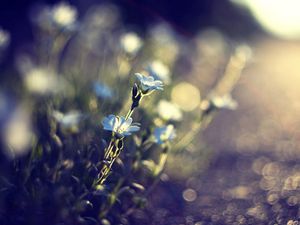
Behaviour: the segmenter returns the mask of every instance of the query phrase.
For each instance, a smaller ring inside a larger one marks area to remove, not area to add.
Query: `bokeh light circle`
[[[200,103],[201,98],[200,97],[200,92],[198,89],[198,88],[191,84],[186,82],[182,82],[178,84],[172,89],[171,97],[172,101],[172,102],[176,103],[182,110],[187,111],[191,111],[195,109]]]

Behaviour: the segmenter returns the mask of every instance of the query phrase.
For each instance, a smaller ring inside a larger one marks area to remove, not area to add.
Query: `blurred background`
[[[214,85],[215,80],[210,74],[223,75],[224,67],[206,68],[207,60],[213,64],[224,63],[221,53],[225,46],[244,43],[251,47],[251,58],[232,93],[233,97],[238,103],[238,108],[234,111],[221,111],[208,129],[199,138],[204,141],[209,150],[206,155],[190,162],[188,157],[179,164],[173,165],[176,159],[170,160],[161,182],[151,196],[151,202],[146,212],[137,212],[134,217],[141,223],[150,218],[157,224],[299,224],[300,182],[300,87],[300,2],[296,0],[226,0],[178,1],[156,0],[118,0],[112,1],[76,0],[68,2],[78,9],[79,18],[96,4],[113,3],[119,8],[124,27],[134,30],[142,36],[146,35],[148,30],[158,23],[165,23],[187,44],[188,48],[194,48],[193,53],[186,52],[183,62],[185,66],[184,73],[177,75],[182,79],[196,84],[203,91],[200,96],[205,96],[205,87]],[[0,26],[10,33],[10,42],[0,64],[1,88],[6,89],[18,78],[8,72],[16,62],[16,55],[35,40],[30,20],[30,14],[33,8],[41,4],[53,4],[59,1],[29,1],[5,0],[0,2]],[[207,58],[195,57],[196,52],[206,53]],[[0,95],[0,112],[10,105],[2,104]],[[192,166],[181,174],[178,169]],[[161,193],[158,198],[156,192]]]

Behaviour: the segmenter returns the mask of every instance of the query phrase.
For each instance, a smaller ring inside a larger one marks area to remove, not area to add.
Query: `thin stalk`
[[[125,180],[123,176],[122,178],[119,179],[117,184],[114,189],[111,195],[115,196],[114,197],[110,202],[109,200],[109,204],[106,208],[105,206],[106,204],[104,205],[100,211],[99,218],[103,219],[107,214],[111,208],[112,208],[116,201],[118,196],[117,195],[117,194],[119,190],[123,184]]]
[[[160,156],[159,162],[156,167],[153,174],[155,177],[154,181],[153,182],[149,188],[147,190],[144,195],[145,198],[147,198],[151,192],[155,187],[158,183],[160,179],[160,176],[165,166],[168,156],[168,154],[170,147],[169,143],[165,143],[167,144],[164,146],[162,154]],[[135,205],[132,206],[132,207],[128,209],[128,211],[124,214],[127,216],[134,212],[137,206]]]

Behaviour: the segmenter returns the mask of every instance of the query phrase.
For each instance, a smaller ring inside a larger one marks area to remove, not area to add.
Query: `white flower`
[[[160,61],[158,60],[154,60],[156,61],[151,62],[147,68],[147,70],[151,76],[152,76],[156,79],[163,81],[165,84],[169,84],[170,82],[170,72],[168,67]]]
[[[45,30],[51,31],[54,29],[62,29],[65,31],[71,31],[75,29],[76,28],[77,12],[76,8],[72,6],[65,2],[61,2],[53,6],[45,5],[38,8],[34,11],[32,11],[30,16],[33,22],[39,26],[41,28]]]
[[[28,71],[25,71],[24,82],[29,91],[33,92],[31,93],[42,94],[57,93],[65,89],[66,84],[64,80],[60,77],[58,76],[52,71],[46,68],[42,67],[33,67],[28,69]]]
[[[8,43],[9,45],[10,39],[10,34],[6,31],[0,28],[0,49],[7,47]]]
[[[122,138],[122,137],[130,135],[134,132],[138,131],[140,128],[137,123],[132,123],[132,119],[130,116],[127,120],[122,116],[116,116],[111,114],[107,117],[104,118],[102,122],[103,128],[104,130],[108,130],[114,132],[118,136]]]
[[[15,110],[11,112],[11,116],[4,124],[2,132],[3,132],[3,140],[7,147],[8,146],[6,154],[7,153],[9,157],[16,157],[25,154],[30,149],[34,135],[31,123],[30,113],[22,105]]]
[[[49,69],[43,68],[31,68],[25,75],[25,84],[29,90],[35,93],[45,93],[52,92],[56,86],[57,83],[52,71],[47,70]]]
[[[165,100],[161,100],[158,104],[158,106],[157,110],[160,117],[165,120],[169,120],[180,121],[182,118],[182,113],[178,106],[172,103]]]
[[[78,125],[78,124],[83,117],[83,116],[80,112],[76,111],[71,111],[65,114],[61,112],[57,111],[54,111],[53,113],[53,117],[54,117],[56,121],[60,123],[62,127],[66,129],[71,128]]]
[[[131,32],[124,34],[121,38],[120,43],[121,41],[121,45],[125,52],[129,54],[136,54],[141,47],[143,43],[140,37],[138,37],[135,33]]]
[[[175,129],[173,125],[166,125],[168,126],[164,126],[155,128],[154,133],[154,141],[159,144],[162,144],[168,141],[171,141],[176,137],[176,133]]]
[[[62,27],[66,27],[74,24],[77,18],[77,9],[72,6],[64,2],[61,2],[53,7],[51,11],[52,18],[53,22]]]
[[[236,109],[238,104],[237,103],[235,100],[233,100],[230,94],[225,94],[227,95],[219,96],[212,96],[210,100],[214,107],[221,109],[222,108],[234,110]]]
[[[146,76],[139,73],[135,73],[135,74],[139,81],[139,86],[143,93],[144,94],[150,93],[155,90],[163,90],[163,82],[159,80],[155,80],[154,77],[150,76]]]

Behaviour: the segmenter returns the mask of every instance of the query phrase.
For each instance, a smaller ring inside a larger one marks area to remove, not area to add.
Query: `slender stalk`
[[[110,141],[109,145],[105,151],[104,158],[105,160],[111,152],[113,146],[114,138],[113,136]]]
[[[120,154],[120,150],[117,146],[116,140],[114,139],[112,139],[104,157],[104,159],[102,162],[103,164],[99,174],[99,178],[94,182],[93,186],[95,187],[98,185],[102,185],[108,176],[113,164],[115,160],[119,155]],[[115,152],[113,151],[114,149],[114,147],[116,147]]]
[[[177,142],[173,149],[175,151],[183,149],[189,145],[190,144],[191,144],[194,139],[202,129],[205,129],[209,124],[212,121],[213,115],[208,115],[204,117],[202,114],[200,121],[192,126],[190,130],[181,138],[179,142]]]
[[[119,190],[123,184],[125,180],[123,176],[122,178],[119,179],[118,182],[110,196],[113,196],[109,198],[110,202],[109,200],[109,204],[106,208],[105,206],[107,205],[103,205],[102,209],[100,211],[99,218],[103,219],[107,214],[111,208],[112,208],[115,203],[117,199],[117,194]]]
[[[165,153],[164,151],[160,156],[160,159],[158,164],[155,169],[153,173],[154,176],[157,177],[160,175],[164,168],[167,160],[168,154],[168,149]]]
[[[160,179],[160,176],[165,166],[168,156],[168,154],[170,147],[169,143],[165,143],[165,144],[163,147],[163,151],[161,155],[158,163],[153,173],[154,177],[155,177],[153,182],[151,185],[144,194],[144,197],[147,198],[151,192],[156,186],[158,183]],[[127,216],[128,216],[134,212],[137,207],[137,205],[135,204],[130,208],[129,208],[125,214]]]

